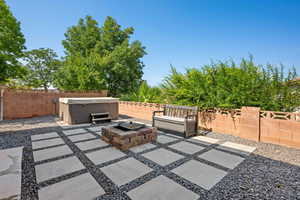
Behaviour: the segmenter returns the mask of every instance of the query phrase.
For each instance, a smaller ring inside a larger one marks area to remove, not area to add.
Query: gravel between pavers
[[[228,174],[224,178],[202,197],[202,199],[280,199],[293,199],[300,200],[300,150],[271,144],[259,143],[247,140],[230,135],[214,133],[209,132],[206,136],[224,141],[229,141],[256,147],[257,149],[238,166],[234,170],[230,170]],[[4,121],[0,122],[0,149],[10,148],[20,146],[25,146],[23,154],[22,169],[22,200],[33,199],[38,199],[37,192],[38,186],[36,182],[31,147],[30,135],[38,133],[45,133],[53,131],[62,131],[61,127],[57,125],[55,117],[49,116],[20,120]],[[125,198],[120,194],[114,193],[103,196],[103,199],[120,199]],[[89,170],[98,170],[92,168]],[[98,178],[101,183],[101,177]],[[149,177],[144,178],[149,179]]]

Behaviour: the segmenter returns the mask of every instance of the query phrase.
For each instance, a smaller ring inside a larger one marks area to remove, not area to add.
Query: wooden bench
[[[181,106],[171,105],[165,105],[162,111],[155,111],[153,112],[152,121],[152,126],[162,130],[165,130],[174,131],[178,133],[183,133],[185,137],[189,137],[193,135],[197,134],[198,120],[198,107]],[[162,116],[157,114],[162,113]]]

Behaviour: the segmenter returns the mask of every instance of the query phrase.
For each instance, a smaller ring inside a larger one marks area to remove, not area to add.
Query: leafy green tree
[[[24,59],[26,63],[25,66],[27,72],[23,79],[24,79],[26,85],[36,88],[43,87],[46,92],[50,86],[53,85],[53,81],[55,76],[55,74],[58,69],[60,65],[60,63],[58,59],[57,60],[57,55],[52,49],[46,48],[42,48],[38,49],[34,49],[25,53],[25,55]]]
[[[177,72],[175,68],[171,68],[171,73],[165,79],[162,84],[162,95],[166,97],[166,101],[169,103],[185,105],[197,105],[203,108],[221,107],[222,108],[239,108],[243,106],[258,106],[265,110],[284,111],[292,111],[300,105],[300,87],[296,87],[293,81],[297,75],[295,69],[285,74],[282,65],[280,68],[269,65],[264,67],[256,65],[251,57],[249,60],[244,59],[238,64],[232,61],[214,63],[206,65],[199,69],[193,68],[188,70],[184,73]],[[290,86],[292,82],[294,85]]]
[[[25,48],[24,44],[25,40],[20,28],[20,24],[13,15],[6,4],[5,0],[0,0],[0,83],[7,82],[10,78],[14,78],[22,72],[21,68],[19,64],[18,59],[22,56],[22,52]]]
[[[161,103],[163,102],[163,98],[161,88],[157,87],[152,87],[148,85],[146,81],[143,81],[138,90],[130,94],[123,95],[120,100],[129,101],[145,102],[152,103]]]
[[[130,27],[122,30],[120,25],[111,17],[107,17],[102,27],[99,27],[97,21],[88,16],[84,19],[80,19],[77,25],[69,28],[65,34],[66,39],[62,42],[65,48],[66,56],[63,68],[59,72],[55,82],[56,86],[61,89],[74,90],[108,89],[110,95],[115,96],[120,96],[121,94],[130,93],[136,89],[141,83],[141,78],[143,74],[142,70],[144,66],[141,59],[146,53],[144,48],[139,41],[128,42],[134,30]]]

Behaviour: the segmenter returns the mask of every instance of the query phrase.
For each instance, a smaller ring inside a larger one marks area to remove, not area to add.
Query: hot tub
[[[109,112],[111,119],[118,119],[118,98],[104,97],[101,97],[97,98],[59,98],[59,116],[61,120],[65,123],[70,124],[89,123],[90,121],[90,117],[91,113],[102,113]]]

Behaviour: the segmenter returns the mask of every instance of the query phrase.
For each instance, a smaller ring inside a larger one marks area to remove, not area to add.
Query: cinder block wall
[[[80,92],[55,92],[49,91],[49,92],[29,90],[24,90],[4,89],[3,103],[4,105],[3,109],[4,119],[8,120],[11,119],[25,118],[38,116],[58,114],[59,108],[58,98],[62,97],[107,97],[107,91],[102,91]]]
[[[282,145],[292,147],[300,148],[300,114],[298,113],[279,112],[267,111],[261,111],[260,108],[254,107],[243,107],[240,109],[234,109],[230,110],[220,109],[212,109],[199,112],[199,128],[208,130],[220,133],[233,135],[247,139],[257,141]],[[161,110],[163,106],[162,104],[156,104],[136,102],[119,101],[119,110],[120,114],[126,115],[137,118],[148,120],[152,120],[152,112],[155,110]]]

